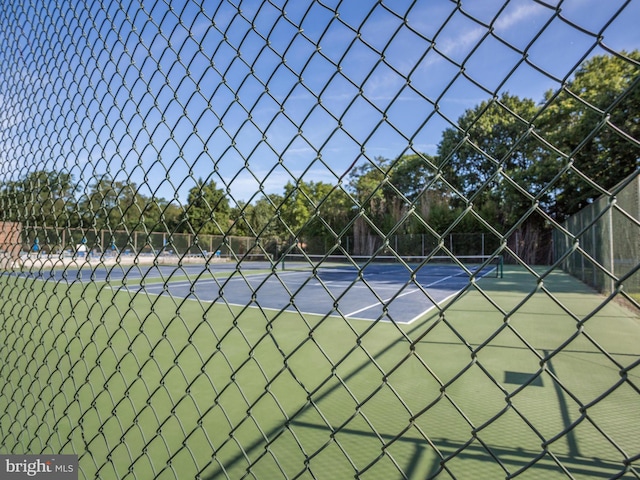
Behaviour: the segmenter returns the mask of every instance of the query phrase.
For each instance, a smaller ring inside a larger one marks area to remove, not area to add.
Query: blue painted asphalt
[[[337,267],[319,271],[272,270],[270,265],[252,262],[239,268],[233,263],[211,264],[206,270],[202,265],[174,266],[122,266],[56,270],[40,270],[15,274],[27,278],[59,282],[107,282],[113,289],[155,295],[169,295],[176,298],[233,305],[248,306],[270,310],[287,310],[313,315],[334,315],[352,319],[394,321],[398,323],[411,323],[462,290],[469,282],[469,275],[453,267],[438,266],[420,269],[414,272],[404,267],[388,266],[359,270],[354,267]],[[487,269],[476,276],[488,275],[491,270]]]
[[[285,272],[265,274],[254,274],[234,275],[225,279],[200,280],[194,283],[188,281],[163,284],[145,285],[144,292],[154,295],[169,295],[180,298],[189,298],[203,302],[215,302],[243,306],[248,304],[265,309],[297,311],[304,314],[325,315],[335,315],[353,319],[374,320],[378,319],[395,321],[399,323],[410,323],[422,316],[437,304],[442,302],[462,289],[468,282],[460,277],[454,278],[443,277],[425,285],[387,280],[347,280],[327,279],[304,272]]]

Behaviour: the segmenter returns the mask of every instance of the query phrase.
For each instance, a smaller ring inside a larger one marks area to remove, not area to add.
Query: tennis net
[[[404,271],[417,274],[439,276],[465,276],[478,278],[488,276],[503,278],[503,256],[497,255],[440,256],[406,256],[384,255],[368,256],[348,255],[315,255],[300,253],[289,253],[281,257],[279,261],[283,270],[296,271],[308,271],[313,272],[321,270],[352,271],[372,272],[379,273]]]

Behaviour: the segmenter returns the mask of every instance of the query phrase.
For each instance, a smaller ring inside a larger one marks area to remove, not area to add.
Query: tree
[[[350,218],[352,206],[345,192],[338,186],[334,186],[325,182],[308,182],[300,181],[295,185],[289,182],[285,187],[280,210],[280,216],[286,233],[291,237],[286,241],[294,241],[311,253],[316,252],[325,252],[341,241],[341,233]]]
[[[596,56],[584,63],[569,82],[558,93],[546,92],[544,106],[536,106],[533,101],[505,94],[466,111],[458,121],[458,126],[444,131],[438,150],[445,180],[460,193],[453,196],[455,206],[473,206],[474,211],[497,230],[504,232],[516,225],[521,238],[527,238],[527,261],[532,263],[543,259],[543,254],[536,251],[548,229],[542,215],[529,214],[534,201],[546,211],[560,220],[581,208],[601,193],[593,184],[608,189],[638,168],[639,150],[636,142],[629,140],[640,136],[640,89],[637,85],[639,55],[637,50],[628,55],[635,63],[624,57]],[[474,223],[460,222],[460,228],[468,229]]]
[[[389,206],[390,222],[399,234],[424,234],[427,230],[425,224],[429,219],[432,210],[441,206],[449,206],[451,197],[441,179],[437,178],[437,159],[430,155],[423,153],[402,156],[390,163],[387,175],[389,179],[384,188],[386,202]],[[416,213],[407,217],[400,228],[396,226],[407,213],[410,208]]]
[[[218,189],[214,180],[206,183],[199,179],[196,186],[190,189],[187,200],[187,205],[182,216],[181,221],[186,225],[185,230],[198,234],[205,234],[222,235],[228,232],[230,225],[230,208],[228,199],[223,189]]]
[[[537,167],[537,173],[540,179],[548,182],[571,160],[573,169],[554,186],[556,203],[554,213],[560,220],[575,212],[602,194],[574,172],[579,172],[603,188],[609,189],[639,168],[640,150],[637,143],[628,139],[640,139],[640,88],[636,82],[640,71],[637,65],[640,60],[640,51],[636,50],[625,56],[594,56],[579,68],[571,81],[556,95],[550,91],[546,93],[545,100],[549,104],[541,117],[540,127],[548,140],[567,157],[550,154],[543,157]]]
[[[139,198],[143,200],[141,211],[144,226],[148,231],[159,232],[170,232],[178,231],[183,211],[180,207],[162,197],[158,198],[155,197],[147,198],[139,194]]]
[[[40,227],[64,227],[73,226],[77,221],[73,214],[75,203],[75,195],[77,188],[72,175],[67,173],[53,171],[39,170],[27,174],[24,178],[4,185],[1,192],[4,220],[21,222]]]
[[[310,211],[311,216],[310,220],[303,230],[304,234],[307,239],[308,247],[312,252],[324,253],[336,248],[343,243],[350,230],[347,226],[354,213],[354,203],[340,186],[334,186],[325,182],[316,182],[312,199],[313,205]]]
[[[259,199],[253,204],[239,204],[233,211],[232,218],[237,218],[235,234],[245,236],[254,236],[264,238],[285,238],[287,234],[279,214],[279,210],[283,201],[282,195],[276,194],[269,194]]]
[[[506,176],[529,192],[535,195],[539,190],[534,183],[532,167],[535,163],[536,151],[540,146],[530,134],[531,122],[539,110],[532,99],[523,99],[505,93],[498,99],[483,102],[475,108],[467,110],[458,120],[458,128],[450,128],[445,130],[438,148],[438,153],[447,181],[461,194],[453,196],[458,206],[466,205],[470,202],[477,206],[492,201],[500,206],[500,217],[485,219],[497,227],[501,225],[509,226],[519,219],[521,215],[531,203],[516,190]]]
[[[249,217],[249,221],[254,231],[264,236],[271,237],[282,237],[287,234],[282,222],[282,220],[279,215],[279,209],[283,202],[283,197],[278,194],[271,194],[266,197],[259,199],[254,205]]]
[[[429,231],[427,223],[432,215],[441,207],[449,208],[450,197],[437,175],[436,158],[422,153],[402,156],[392,160],[378,157],[375,162],[364,164],[354,170],[351,176],[350,191],[358,203],[358,209],[365,215],[359,215],[354,222],[354,247],[356,253],[370,255],[381,246],[385,236],[392,232],[396,235],[421,235]],[[397,253],[408,253],[411,247],[407,246]],[[375,230],[379,230],[382,236],[373,234]]]
[[[79,203],[83,221],[83,225],[90,226],[98,230],[106,229],[117,230],[124,230],[126,227],[123,221],[123,212],[121,202],[121,193],[127,186],[121,182],[114,182],[109,176],[104,176],[91,185],[86,195],[82,197]]]
[[[354,242],[353,253],[357,255],[371,255],[382,245],[383,237],[375,233],[377,229],[384,235],[393,227],[391,217],[389,213],[388,191],[384,189],[385,179],[388,173],[390,161],[382,157],[377,157],[374,162],[366,163],[357,167],[352,170],[349,186],[353,196],[357,202],[358,215],[355,219],[353,229]]]
[[[483,102],[476,107],[467,111],[458,119],[458,127],[445,130],[438,148],[438,152],[445,179],[457,191],[452,196],[454,233],[478,233],[492,229],[504,234],[516,226],[516,233],[508,238],[509,246],[529,263],[535,263],[545,254],[542,239],[545,235],[544,217],[530,213],[534,202],[545,204],[549,201],[549,194],[536,177],[535,166],[545,147],[533,134],[535,127],[533,122],[539,113],[539,108],[532,99],[524,99],[505,93],[499,98]],[[521,249],[516,239],[528,238],[527,249]],[[469,207],[473,207],[473,213],[464,213]]]
[[[86,227],[91,227],[97,230],[122,230],[133,231],[137,230],[158,231],[173,231],[177,226],[181,212],[177,206],[162,198],[148,197],[140,193],[136,184],[119,181],[115,181],[108,176],[104,176],[90,186],[89,191],[79,201],[79,209],[82,214],[82,224]]]

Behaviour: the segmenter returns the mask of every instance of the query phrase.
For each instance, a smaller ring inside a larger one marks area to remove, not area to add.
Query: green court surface
[[[359,321],[216,304],[111,289],[107,283],[46,283],[12,277],[0,277],[5,304],[0,305],[3,377],[8,377],[11,389],[0,386],[0,438],[17,453],[38,452],[79,453],[81,478],[272,478],[502,478],[519,473],[526,479],[637,477],[640,473],[640,404],[640,321],[630,308],[606,300],[568,275],[554,272],[540,283],[524,269],[505,267],[505,278],[485,278],[411,325]]]

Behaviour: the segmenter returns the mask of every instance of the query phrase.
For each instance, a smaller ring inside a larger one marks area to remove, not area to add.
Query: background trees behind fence
[[[563,88],[537,101],[505,93],[466,111],[453,126],[444,130],[435,155],[414,153],[353,164],[350,172],[335,184],[298,179],[285,185],[281,193],[255,195],[249,203],[234,200],[212,180],[197,180],[184,202],[143,194],[137,186],[126,179],[114,179],[105,174],[88,185],[78,184],[70,173],[44,170],[30,171],[0,186],[0,204],[3,208],[3,221],[28,220],[23,232],[33,240],[37,229],[80,229],[92,249],[105,250],[112,244],[135,251],[165,249],[184,251],[177,243],[181,233],[201,238],[207,235],[270,238],[268,251],[306,246],[312,253],[347,253],[369,255],[384,251],[385,246],[398,241],[401,254],[450,253],[451,239],[456,237],[456,254],[487,254],[498,248],[503,239],[522,261],[532,264],[550,263],[553,256],[549,218],[560,222],[584,207],[638,168],[640,125],[636,118],[640,105],[640,89],[632,88],[637,79],[635,62],[640,62],[640,54],[636,49],[626,59],[610,55],[596,56],[585,62]],[[72,235],[70,231],[67,239],[60,235],[41,238],[49,250],[64,250]],[[227,249],[226,242],[204,242],[201,250]],[[259,253],[265,245],[254,245]]]

